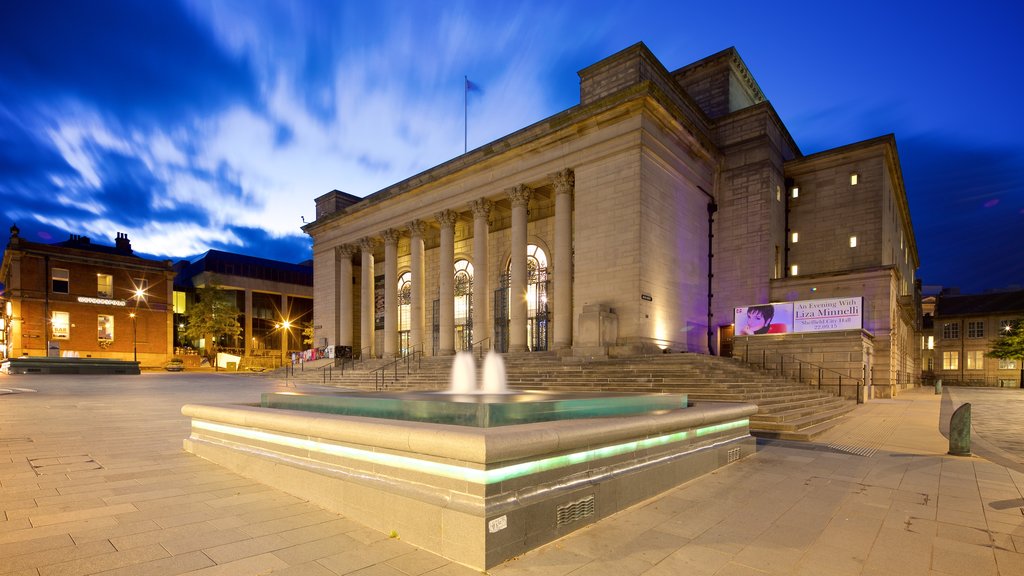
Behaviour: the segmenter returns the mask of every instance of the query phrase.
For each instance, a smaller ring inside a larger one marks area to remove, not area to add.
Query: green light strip
[[[329,455],[338,456],[369,463],[428,473],[447,478],[487,485],[576,464],[594,461],[636,451],[705,436],[709,434],[747,427],[750,420],[743,419],[665,435],[502,467],[489,470],[482,470],[414,458],[281,435],[269,432],[193,419],[193,428]]]

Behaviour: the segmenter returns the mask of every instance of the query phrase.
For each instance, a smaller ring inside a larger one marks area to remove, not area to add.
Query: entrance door
[[[719,326],[719,356],[726,357],[732,357],[733,355],[734,332],[735,328],[733,324]]]

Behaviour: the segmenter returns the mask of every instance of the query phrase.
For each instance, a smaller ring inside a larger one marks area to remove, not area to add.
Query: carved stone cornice
[[[359,251],[359,246],[352,244],[343,244],[335,248],[337,253],[340,258],[349,259],[353,256]]]
[[[573,169],[568,168],[552,174],[551,176],[556,195],[559,194],[571,194],[574,192],[575,180]]]
[[[384,240],[385,246],[392,245],[397,245],[398,241],[401,236],[401,232],[398,230],[389,228],[389,229],[383,231],[381,234]]]
[[[372,253],[376,247],[378,243],[377,239],[372,237],[365,237],[359,240],[359,245],[362,252]]]
[[[489,217],[494,205],[491,201],[483,198],[471,202],[469,206],[473,213],[475,218],[482,218],[487,219]]]
[[[532,195],[532,189],[524,184],[521,184],[511,188],[506,191],[510,200],[512,207],[527,207]]]
[[[427,227],[427,224],[421,220],[417,220],[410,221],[407,226],[411,236],[414,237],[422,237],[426,231]]]
[[[452,210],[444,210],[435,214],[435,218],[442,229],[454,230],[459,214]]]

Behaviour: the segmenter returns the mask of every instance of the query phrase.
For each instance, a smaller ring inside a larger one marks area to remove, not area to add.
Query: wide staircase
[[[588,361],[572,358],[561,358],[553,353],[504,354],[509,387],[516,389],[563,391],[659,392],[686,393],[690,401],[747,402],[758,405],[759,411],[750,421],[751,434],[762,437],[796,440],[809,440],[836,425],[840,418],[855,408],[855,402],[820,391],[807,384],[783,378],[734,359],[695,354],[667,354],[638,357]],[[407,362],[387,363],[377,360],[346,367],[344,371],[326,361],[306,364],[303,369],[286,375],[280,370],[268,373],[272,377],[311,384],[319,384],[359,390],[435,390],[447,388],[453,357],[423,357]]]

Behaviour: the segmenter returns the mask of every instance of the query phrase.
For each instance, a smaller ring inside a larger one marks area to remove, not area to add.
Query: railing
[[[388,387],[388,374],[392,372],[390,381],[392,384],[398,381],[399,366],[404,364],[405,372],[407,375],[412,373],[412,362],[416,362],[416,370],[420,369],[423,355],[422,344],[411,347],[404,351],[401,356],[374,371],[375,390],[386,390]]]
[[[471,344],[470,347],[470,352],[476,354],[478,359],[482,359],[486,352],[490,351],[490,337],[486,337]]]
[[[782,377],[796,380],[815,387],[843,398],[844,377],[846,386],[855,386],[856,403],[863,403],[862,390],[865,378],[858,378],[797,358],[795,355],[761,349],[760,364],[755,363],[749,355],[749,342],[743,356],[737,358],[751,365],[757,366],[766,371],[775,371]]]

